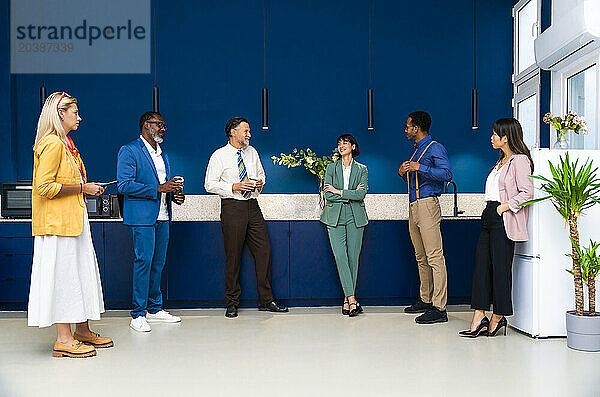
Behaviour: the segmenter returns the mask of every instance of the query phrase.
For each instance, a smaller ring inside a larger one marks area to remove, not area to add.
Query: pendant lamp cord
[[[476,0],[473,0],[473,88],[476,89],[477,87],[477,82],[476,78],[477,74],[476,55],[477,36],[476,13]]]
[[[263,3],[263,87],[266,87],[266,50],[267,52],[266,45],[267,23],[267,0],[264,0]]]
[[[41,73],[42,87],[45,87],[44,63],[44,51],[41,51]],[[43,26],[43,17],[44,13],[43,8],[43,0],[40,0],[40,26]],[[42,105],[43,107],[43,102]]]
[[[368,37],[368,52],[369,72],[369,88],[372,88],[372,26],[373,20],[372,22],[373,16],[373,0],[371,0],[369,4],[369,11],[368,30],[369,28]]]
[[[156,9],[158,0],[154,0],[153,3],[153,25],[154,57],[154,87],[157,87],[157,76],[158,72],[157,67],[157,32],[156,13]]]

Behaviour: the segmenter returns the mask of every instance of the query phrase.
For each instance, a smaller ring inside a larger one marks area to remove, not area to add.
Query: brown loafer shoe
[[[112,339],[107,337],[102,337],[96,333],[92,332],[92,337],[86,337],[82,335],[75,333],[74,338],[80,341],[93,346],[96,348],[107,348],[115,346]]]
[[[61,357],[82,358],[96,356],[96,351],[94,347],[95,346],[87,345],[75,339],[72,345],[64,344],[56,340],[53,350],[52,355],[54,357]]]

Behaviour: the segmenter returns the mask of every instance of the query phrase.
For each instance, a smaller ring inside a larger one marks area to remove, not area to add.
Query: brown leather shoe
[[[86,337],[82,335],[75,333],[74,338],[80,341],[93,346],[96,348],[107,348],[115,346],[112,339],[107,337],[102,337],[96,333],[92,332],[92,337]]]
[[[75,339],[71,345],[64,344],[56,340],[53,350],[52,355],[54,357],[63,357],[80,358],[96,356],[96,351],[94,347],[95,346],[87,345]]]

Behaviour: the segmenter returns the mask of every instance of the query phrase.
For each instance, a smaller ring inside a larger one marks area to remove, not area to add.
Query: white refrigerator
[[[571,252],[568,226],[549,200],[530,205],[528,224],[529,242],[516,243],[513,264],[513,297],[514,315],[507,318],[510,325],[534,337],[566,336],[565,319],[565,312],[575,308],[573,276],[565,270],[571,268],[571,258],[565,255]],[[600,242],[600,203],[586,210],[579,220],[580,245],[588,246],[590,238]],[[533,148],[531,152],[535,167],[534,175],[542,175],[550,179],[551,175],[548,159],[554,164],[559,163],[559,156],[564,156],[566,151],[541,148]],[[568,150],[571,161],[578,159],[580,165],[588,158],[592,159],[595,167],[599,167],[598,175],[600,176],[600,150]],[[545,193],[539,189],[542,182],[536,179],[534,198],[545,197]],[[599,307],[600,293],[595,304]],[[587,310],[587,289],[585,289],[586,305]]]

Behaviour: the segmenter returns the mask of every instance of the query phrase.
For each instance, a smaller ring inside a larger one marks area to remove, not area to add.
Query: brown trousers
[[[438,197],[428,197],[419,199],[409,204],[409,232],[415,251],[415,256],[417,261],[420,280],[420,299],[426,303],[431,303],[440,310],[445,310],[447,301],[447,275],[440,228],[441,212]]]
[[[265,221],[256,199],[245,200],[221,199],[221,226],[224,238],[224,245],[226,256],[225,281],[225,295],[226,305],[239,305],[241,290],[239,278],[244,243],[247,243],[255,262],[255,267],[259,305],[265,305],[274,300],[271,287],[271,256],[270,245]]]

